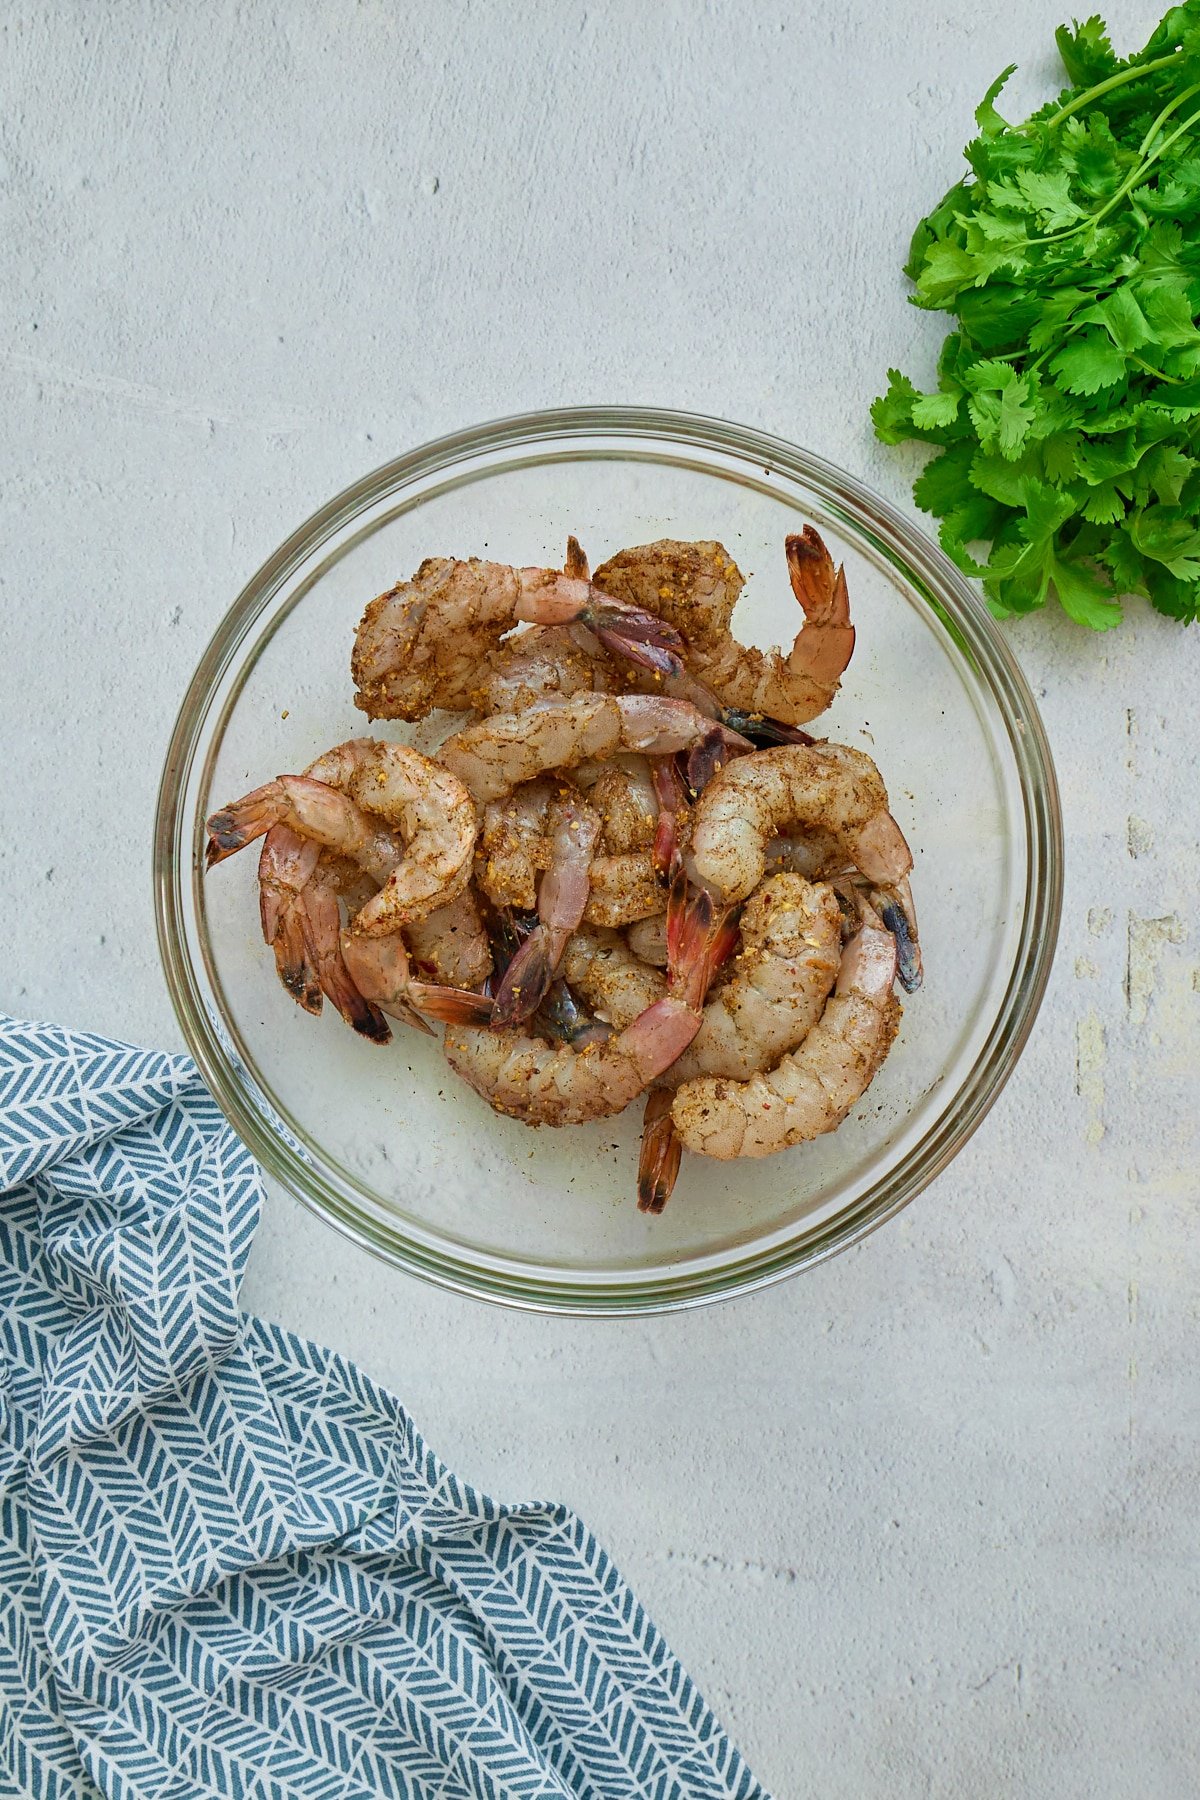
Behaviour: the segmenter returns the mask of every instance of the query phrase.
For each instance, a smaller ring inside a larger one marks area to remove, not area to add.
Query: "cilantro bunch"
[[[892,444],[911,438],[942,447],[914,485],[916,503],[940,519],[939,541],[962,570],[982,578],[993,612],[1002,617],[1033,611],[1053,593],[1073,620],[1101,631],[1121,622],[1120,595],[1142,595],[1162,612],[1190,623],[1200,609],[1200,143],[1200,0],[1169,11],[1140,54],[1118,60],[1099,17],[1059,29],[1055,37],[1072,86],[1020,125],[1007,124],[995,107],[1011,67],[990,88],[975,115],[980,134],[964,151],[970,170],[917,228],[906,267],[918,306],[955,315],[958,325],[940,351],[937,392],[924,394],[896,370],[871,411],[878,437]]]

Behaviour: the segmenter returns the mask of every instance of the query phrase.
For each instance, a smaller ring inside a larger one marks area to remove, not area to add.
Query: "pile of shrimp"
[[[716,1159],[772,1154],[835,1130],[861,1099],[895,1041],[901,1013],[894,986],[915,991],[922,975],[907,846],[872,758],[804,731],[832,702],[855,645],[845,578],[812,526],[785,539],[786,572],[803,618],[789,650],[742,646],[730,626],[744,578],[720,543],[665,540],[621,551],[593,572],[573,537],[562,570],[435,558],[366,606],[352,650],[355,703],[372,720],[418,721],[435,712],[460,715],[433,757],[395,740],[361,736],[326,751],[299,773],[279,774],[207,820],[209,868],[259,838],[260,921],[281,981],[304,1010],[319,1014],[326,999],[361,1037],[386,1044],[393,1021],[430,1034],[441,1023],[447,1065],[494,1110],[532,1125],[564,1126],[608,1117],[646,1096],[637,1201],[644,1212],[662,1211],[686,1151]]]

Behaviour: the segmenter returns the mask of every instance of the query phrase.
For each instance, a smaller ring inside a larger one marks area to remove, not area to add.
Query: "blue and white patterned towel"
[[[261,1204],[260,1178],[187,1059],[133,1049],[102,1039],[0,1018],[0,1792],[46,1800],[100,1794],[118,1800],[436,1800],[766,1799],[756,1781],[597,1543],[560,1505],[502,1506],[464,1486],[427,1449],[398,1402],[341,1358],[237,1311],[237,1291]]]

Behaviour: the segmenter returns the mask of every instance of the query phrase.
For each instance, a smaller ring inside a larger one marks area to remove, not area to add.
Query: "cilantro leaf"
[[[1081,563],[1052,555],[1049,561],[1049,574],[1059,601],[1070,617],[1078,623],[1099,630],[1111,629],[1122,622],[1122,610],[1110,587],[1101,576]]]
[[[1072,84],[1085,87],[1097,83],[1116,72],[1118,65],[1104,22],[1098,15],[1093,15],[1081,24],[1076,21],[1071,28],[1063,24],[1056,29],[1055,37],[1061,58]]]
[[[989,87],[975,113],[975,119],[985,137],[998,137],[1008,129],[1007,123],[997,112],[994,102],[1018,66],[1014,63],[1008,66]]]
[[[914,424],[920,428],[934,428],[951,424],[958,414],[961,395],[957,392],[941,392],[934,394],[921,394],[914,399],[911,406],[911,416]]]
[[[1088,330],[1079,334],[1050,361],[1050,370],[1065,391],[1074,395],[1090,396],[1119,382],[1127,370],[1127,356],[1108,336],[1098,330]]]

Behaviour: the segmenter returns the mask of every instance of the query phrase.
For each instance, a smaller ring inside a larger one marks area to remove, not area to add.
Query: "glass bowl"
[[[837,1252],[894,1215],[943,1169],[983,1118],[1020,1054],[1046,986],[1060,915],[1062,852],[1058,796],[1047,742],[1028,687],[980,599],[933,543],[850,476],[788,443],[717,420],[653,410],[600,408],[541,413],[483,425],[413,451],[357,482],[300,527],[254,576],[220,625],[190,685],[168,751],[156,818],[155,865],[158,936],[168,985],[191,1051],[231,1124],[269,1172],[335,1226],[392,1263],[458,1291],[533,1309],[626,1315],[685,1306],[760,1287]],[[436,1042],[401,1028],[383,1050],[354,1036],[328,1006],[320,1020],[303,1015],[280,985],[258,929],[254,851],[202,875],[203,820],[210,811],[279,772],[298,771],[323,748],[372,728],[353,705],[348,655],[363,605],[431,555],[483,556],[511,564],[560,564],[571,532],[596,564],[620,547],[664,536],[721,539],[749,579],[734,622],[743,641],[789,642],[798,624],[783,557],[784,534],[811,520],[846,567],[858,645],[837,700],[816,729],[875,756],[912,849],[927,980],[905,1004],[901,1037],[863,1101],[836,1133],[771,1159],[722,1163],[686,1157],[676,1192],[661,1217],[640,1215],[633,1198],[641,1106],[589,1127],[535,1131],[494,1114],[448,1071]]]

